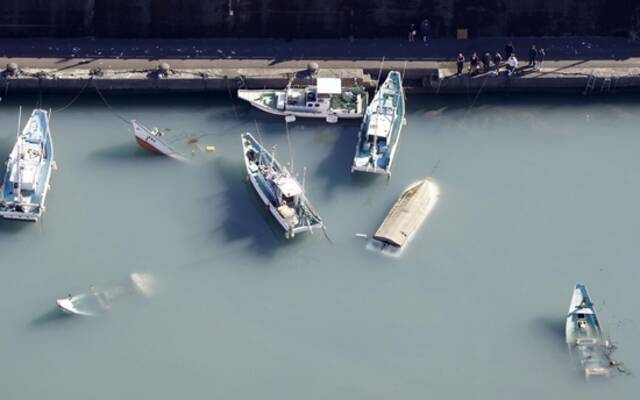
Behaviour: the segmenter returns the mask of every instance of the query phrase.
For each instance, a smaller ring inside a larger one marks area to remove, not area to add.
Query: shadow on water
[[[247,181],[244,164],[240,161],[231,161],[220,158],[215,161],[215,171],[226,189],[221,198],[212,203],[215,212],[220,214],[222,208],[225,218],[220,227],[216,228],[213,233],[217,234],[220,230],[229,242],[234,242],[249,239],[250,243],[247,248],[260,255],[273,256],[279,248],[292,245],[292,240],[285,239],[284,232],[271,215],[259,198],[257,193]]]
[[[29,226],[33,226],[39,222],[30,222],[24,221],[8,220],[0,218],[0,231],[5,233],[12,234],[19,232],[25,229]]]
[[[116,161],[121,162],[125,161],[132,162],[136,162],[142,159],[156,159],[158,160],[163,158],[163,156],[152,153],[136,145],[136,144],[133,140],[130,142],[124,143],[108,147],[95,151],[90,154],[90,158],[102,162],[111,162]]]
[[[66,314],[57,309],[51,309],[38,317],[37,317],[30,321],[29,326],[34,328],[43,327],[49,325],[58,324],[68,322],[76,319],[72,315]]]
[[[565,338],[565,323],[564,319],[557,317],[544,316],[533,319],[532,324],[534,325],[537,332],[548,341],[549,345],[554,347],[556,351],[560,351],[564,352],[567,350]]]
[[[354,158],[358,127],[356,125],[350,126],[346,125],[345,129],[341,129],[336,136],[334,143],[333,150],[328,152],[326,157],[320,162],[314,175],[319,179],[324,186],[323,194],[327,198],[331,198],[336,190],[343,186],[361,188],[369,187],[375,184],[386,184],[387,180],[386,176],[373,174],[357,173],[352,173],[351,168]]]

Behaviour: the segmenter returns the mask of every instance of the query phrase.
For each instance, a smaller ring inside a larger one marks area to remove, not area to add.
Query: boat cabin
[[[305,88],[287,88],[285,93],[278,95],[276,102],[278,110],[283,110],[315,113],[327,113],[331,108],[331,102],[332,96],[342,94],[341,80],[338,78],[317,78],[317,86],[309,86]]]

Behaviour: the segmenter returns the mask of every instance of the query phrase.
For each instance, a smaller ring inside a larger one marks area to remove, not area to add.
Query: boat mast
[[[18,202],[22,202],[21,193],[21,184],[22,176],[20,168],[20,163],[22,143],[20,139],[21,115],[21,105],[19,108],[19,115],[17,131],[17,139],[18,143],[17,147],[16,162],[15,168],[17,168],[17,196]]]

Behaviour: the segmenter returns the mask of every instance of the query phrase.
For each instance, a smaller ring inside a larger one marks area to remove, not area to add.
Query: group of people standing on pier
[[[485,52],[480,58],[476,52],[473,53],[469,61],[469,67],[468,71],[470,75],[475,75],[481,73],[488,73],[492,71],[496,75],[500,74],[500,69],[503,64],[503,60],[506,59],[504,64],[508,76],[517,75],[518,71],[519,62],[515,54],[515,47],[511,41],[505,47],[505,59],[498,50],[493,55],[489,52]],[[529,50],[529,61],[528,66],[535,71],[541,71],[546,54],[544,48],[537,49],[533,44]],[[463,54],[459,53],[456,61],[457,71],[457,75],[461,75],[464,72],[465,58]]]

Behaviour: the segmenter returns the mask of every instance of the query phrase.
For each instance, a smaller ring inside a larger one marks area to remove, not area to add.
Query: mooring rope
[[[84,91],[86,89],[93,79],[93,77],[91,77],[87,80],[86,80],[84,85],[81,89],[80,91],[69,103],[62,107],[51,111],[52,114],[61,112],[65,110],[75,103],[82,94]]]
[[[96,90],[97,93],[102,100],[105,105],[114,115],[115,116],[122,121],[127,125],[129,125],[130,121],[123,117],[118,113],[115,110],[107,101],[99,89],[96,83],[91,80],[93,82],[93,86]]]

